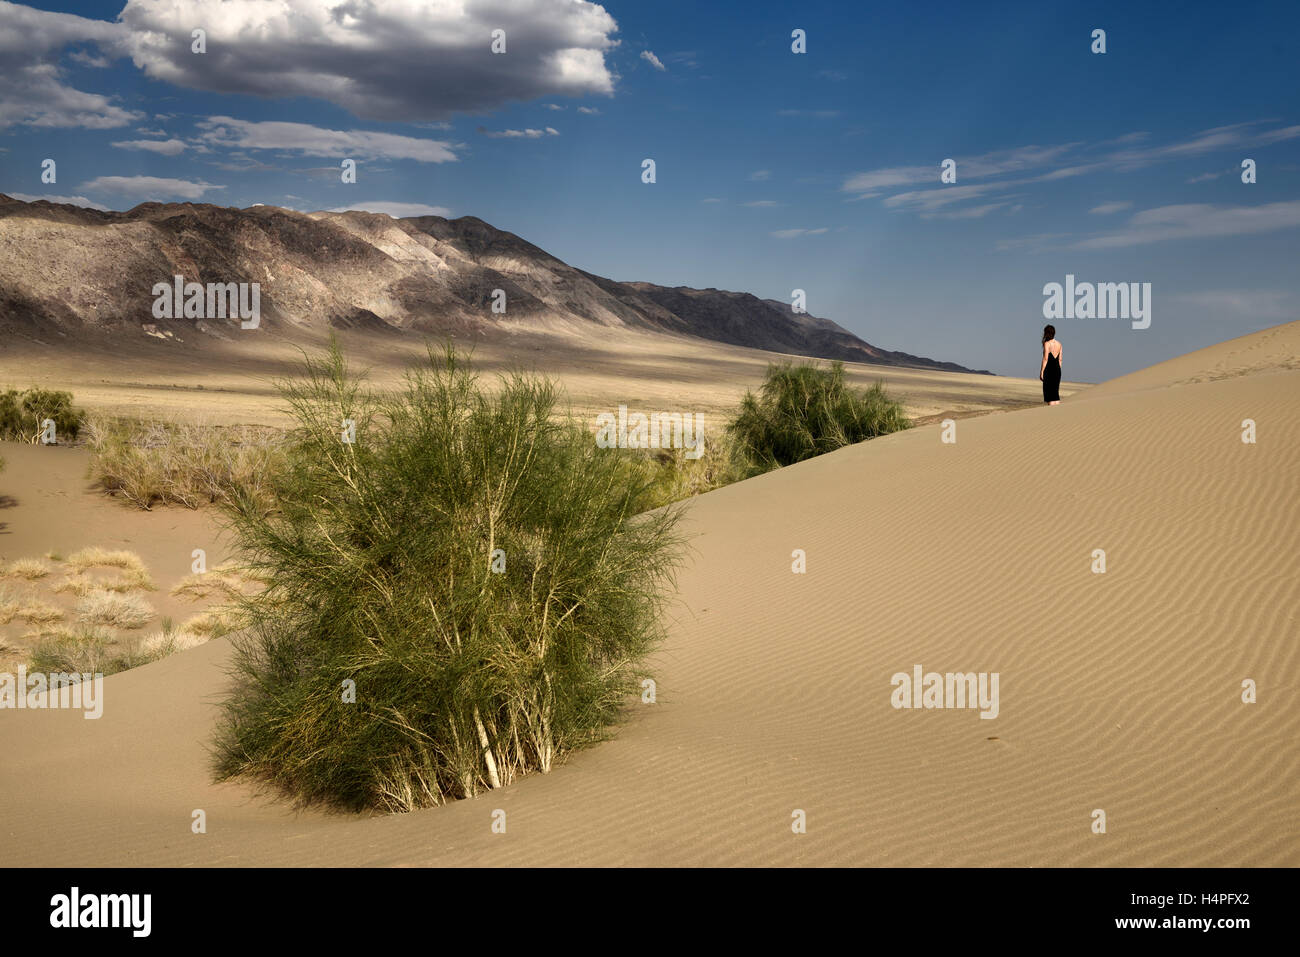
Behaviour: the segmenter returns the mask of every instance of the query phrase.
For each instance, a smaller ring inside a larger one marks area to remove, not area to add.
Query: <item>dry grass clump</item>
[[[45,626],[62,620],[66,617],[63,611],[54,607],[34,600],[29,601],[18,608],[14,616],[21,619],[30,625],[39,626]]]
[[[13,621],[26,601],[17,597],[6,587],[0,587],[0,625],[6,625]]]
[[[205,600],[214,597],[229,599],[243,594],[245,586],[254,581],[252,577],[242,572],[234,565],[227,563],[202,573],[191,574],[180,580],[168,593],[173,597],[183,598],[193,602]]]
[[[152,591],[157,589],[151,577],[146,573],[129,572],[114,579],[90,576],[75,575],[67,577],[51,588],[56,594],[71,593],[80,597],[96,590],[102,590],[125,594],[135,591]]]
[[[284,461],[283,439],[279,430],[253,426],[226,427],[178,420],[161,422],[92,416],[86,424],[85,433],[92,456],[91,477],[104,489],[147,511],[157,504],[177,504],[192,508],[226,500],[235,484],[254,495],[269,496],[269,483]]]
[[[139,628],[153,619],[156,613],[152,607],[139,596],[120,594],[103,589],[97,589],[87,593],[77,602],[77,616],[84,625],[109,627],[130,630]]]
[[[160,658],[204,644],[210,639],[206,636],[182,629],[164,629],[147,637],[140,642],[139,649],[141,653],[153,660]]]
[[[76,551],[66,559],[65,563],[74,573],[53,587],[56,593],[72,593],[82,597],[94,590],[103,590],[121,593],[156,590],[156,586],[143,561],[135,553],[124,550],[110,550],[95,546]],[[92,568],[118,569],[121,573],[114,578],[84,576],[83,572]]]
[[[180,631],[192,633],[201,636],[206,640],[223,636],[237,629],[236,619],[237,613],[234,608],[217,606],[188,619],[180,625]]]
[[[108,550],[95,545],[78,551],[68,556],[65,563],[78,573],[94,567],[117,568],[127,572],[132,572],[147,576],[147,569],[142,559],[133,552],[122,550]]]
[[[11,563],[4,568],[3,577],[12,578],[19,578],[29,581],[34,581],[48,576],[52,570],[49,565],[39,559],[20,559]]]

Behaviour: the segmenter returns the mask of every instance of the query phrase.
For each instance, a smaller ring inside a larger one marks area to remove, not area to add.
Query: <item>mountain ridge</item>
[[[68,337],[135,330],[161,339],[192,331],[223,338],[238,328],[237,320],[155,318],[153,286],[182,274],[186,282],[259,283],[262,324],[283,335],[323,322],[335,327],[463,334],[500,324],[518,323],[541,330],[589,335],[603,327],[623,326],[808,357],[963,372],[993,373],[873,346],[828,319],[793,312],[788,304],[747,293],[608,279],[572,266],[517,235],[472,216],[399,218],[359,210],[302,212],[278,206],[227,207],[203,203],[141,203],[126,211],[106,211],[44,201],[25,202],[0,193],[0,331]],[[505,293],[505,315],[492,312],[496,289]]]

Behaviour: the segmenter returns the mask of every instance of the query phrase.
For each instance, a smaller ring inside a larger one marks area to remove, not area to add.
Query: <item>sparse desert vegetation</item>
[[[165,503],[194,508],[223,501],[236,484],[247,494],[267,497],[266,485],[271,475],[283,468],[283,435],[278,429],[249,426],[219,426],[177,419],[163,422],[92,415],[85,425],[86,440],[92,454],[91,479],[106,491],[146,510]]]
[[[138,632],[156,618],[156,611],[141,593],[157,589],[141,557],[132,552],[91,547],[72,552],[66,559],[56,552],[48,552],[43,559],[21,558],[0,566],[0,627],[9,626],[17,631],[0,632],[0,651],[7,659],[28,660],[30,670],[70,670],[111,674],[197,645],[233,630],[233,611],[219,606],[204,607],[179,629],[164,618],[161,630],[142,639]],[[211,589],[198,587],[202,576],[192,576],[177,586],[188,600],[197,603],[227,595],[248,582],[231,566],[223,566],[214,576]],[[100,574],[88,574],[95,569],[105,570]]]
[[[22,392],[12,389],[0,392],[0,438],[36,443],[40,440],[46,420],[53,420],[56,441],[76,438],[83,424],[84,412],[73,405],[73,395],[68,392],[30,388]]]
[[[683,449],[631,449],[629,458],[640,458],[650,477],[652,487],[642,502],[648,509],[679,501],[785,465],[910,426],[901,403],[887,395],[881,382],[864,389],[850,385],[842,363],[787,362],[770,364],[757,394],[749,391],[723,427],[703,433],[700,458],[689,458]],[[266,508],[274,507],[274,478],[289,467],[288,454],[295,440],[288,430],[253,426],[220,426],[178,419],[162,422],[91,415],[84,431],[92,456],[91,477],[99,487],[142,509],[171,504],[194,508],[226,502],[235,486]],[[216,579],[206,578],[191,585],[207,591],[218,586]]]
[[[29,670],[46,673],[61,672],[79,674],[111,674],[147,663],[153,658],[141,652],[135,643],[121,643],[109,629],[80,625],[73,628],[60,628],[40,638],[33,647],[29,662]]]

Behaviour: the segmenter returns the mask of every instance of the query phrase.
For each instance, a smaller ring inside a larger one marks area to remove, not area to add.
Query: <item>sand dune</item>
[[[691,503],[684,524],[692,540],[668,641],[657,656],[658,704],[638,704],[613,739],[501,791],[414,814],[362,818],[292,809],[242,784],[212,785],[205,753],[229,647],[220,641],[105,680],[105,716],[92,722],[73,712],[0,711],[0,863],[11,865],[755,865],[1300,865],[1300,736],[1297,539],[1300,535],[1300,376],[1293,324],[1235,340],[1100,386],[1062,404],[959,421],[956,444],[942,444],[937,424],[882,438],[711,493]],[[894,710],[890,676],[919,664],[929,670],[999,673],[1000,715],[985,721],[974,710]],[[1258,423],[1258,444],[1240,441],[1243,418]],[[207,812],[207,834],[190,833],[192,810]],[[791,574],[792,550],[806,550],[807,574]],[[1258,682],[1258,704],[1241,702],[1245,678]],[[489,830],[495,808],[507,811],[507,834]],[[1107,834],[1091,833],[1093,809],[1107,812]],[[1106,574],[1091,573],[1092,551],[1106,549]],[[793,810],[807,812],[807,834],[791,833]]]
[[[1087,396],[1094,397],[1171,386],[1178,386],[1273,371],[1300,370],[1300,321],[1295,321],[1243,336],[1177,357],[1087,389]]]

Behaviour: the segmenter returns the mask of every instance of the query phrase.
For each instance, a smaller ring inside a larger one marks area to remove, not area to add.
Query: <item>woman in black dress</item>
[[[1055,327],[1049,324],[1044,327],[1042,364],[1040,368],[1040,379],[1043,384],[1044,401],[1051,405],[1058,405],[1060,400],[1059,389],[1061,378],[1061,359],[1063,348],[1060,342],[1055,339]]]

